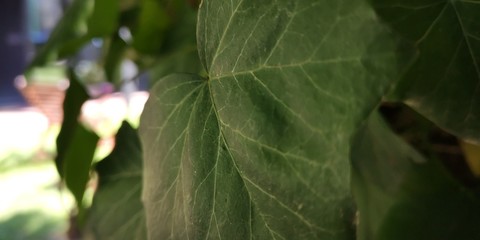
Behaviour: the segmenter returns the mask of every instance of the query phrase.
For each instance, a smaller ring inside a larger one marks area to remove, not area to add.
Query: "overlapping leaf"
[[[57,170],[69,189],[73,194],[79,207],[82,208],[83,197],[88,180],[90,176],[90,168],[94,155],[99,137],[94,133],[88,130],[77,121],[83,104],[88,99],[88,95],[75,74],[73,70],[69,70],[68,75],[70,79],[70,85],[66,93],[65,99],[63,104],[64,116],[60,132],[56,140],[57,150],[57,155],[55,159]]]
[[[396,52],[397,44],[390,32],[379,23],[374,12],[363,1],[347,2],[334,0],[314,1],[229,1],[211,0],[201,3],[197,34],[201,59],[208,72],[208,81],[189,75],[173,75],[162,79],[152,91],[141,121],[141,137],[145,147],[145,198],[149,238],[155,239],[353,239],[353,213],[349,184],[349,145],[351,136],[379,102],[399,71],[403,56]]]
[[[63,164],[63,174],[66,185],[73,194],[80,210],[83,210],[83,198],[87,184],[90,178],[90,174],[91,166],[99,137],[94,133],[79,124],[72,130],[72,138],[70,144],[65,152]]]
[[[480,141],[480,21],[478,17],[480,13],[480,0],[426,0],[416,1],[394,0],[371,0],[376,8],[378,13],[406,39],[415,43],[418,48],[418,58],[403,77],[396,90],[396,96],[440,126],[458,135],[476,141]]]
[[[352,184],[359,212],[358,240],[449,239],[480,239],[480,233],[477,226],[480,221],[480,200],[479,196],[453,179],[440,163],[433,160],[427,160],[387,128],[378,115],[374,115],[363,130],[359,131],[352,148]]]
[[[116,137],[116,144],[114,149],[110,155],[99,163],[96,168],[99,176],[99,184],[91,208],[89,212],[87,229],[93,235],[94,239],[131,240],[142,240],[146,239],[145,215],[141,200],[142,180],[142,153],[139,139],[136,131],[128,123],[124,122],[120,128]]]
[[[64,116],[59,134],[56,140],[57,155],[55,159],[56,166],[60,176],[63,177],[64,173],[64,168],[65,156],[69,148],[74,147],[72,144],[74,136],[74,132],[80,123],[78,121],[83,103],[89,99],[88,95],[77,76],[72,69],[68,69],[68,76],[70,80],[70,84],[68,89],[66,91],[65,98],[63,104],[63,110]]]

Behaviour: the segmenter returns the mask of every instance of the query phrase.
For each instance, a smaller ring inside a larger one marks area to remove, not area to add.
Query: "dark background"
[[[0,9],[0,107],[26,105],[25,101],[13,84],[15,77],[21,74],[27,63],[27,49],[30,47],[28,43],[24,18],[24,2],[16,0],[12,1],[8,0],[1,0],[2,6]]]

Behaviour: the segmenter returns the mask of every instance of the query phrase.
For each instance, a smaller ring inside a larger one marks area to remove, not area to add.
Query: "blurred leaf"
[[[70,85],[66,92],[66,93],[63,105],[64,118],[62,124],[61,129],[56,141],[57,149],[57,155],[55,159],[56,166],[59,173],[62,178],[64,177],[64,168],[65,156],[68,150],[72,143],[74,136],[74,132],[77,128],[79,124],[78,119],[80,115],[82,104],[90,98],[82,85],[73,70],[69,68],[68,72],[68,76],[70,80]]]
[[[88,29],[87,26],[87,20],[92,10],[94,0],[74,0],[70,5],[58,24],[56,26],[47,42],[35,56],[28,68],[29,69],[47,64],[56,61],[60,59],[60,52],[62,52],[62,58],[67,54],[75,53],[83,44],[86,39],[84,39]],[[28,70],[26,75],[28,76]]]
[[[163,39],[165,36],[165,32],[168,28],[171,22],[171,20],[163,1],[155,0],[143,0],[137,29],[133,34],[133,47],[138,51],[144,54],[154,55],[159,52],[162,45]]]
[[[135,5],[135,7],[126,10],[121,12],[120,14],[119,21],[119,26],[123,27],[127,27],[130,30],[131,34],[135,32],[138,26],[139,14],[140,16],[141,9],[140,5]]]
[[[199,73],[203,70],[203,66],[201,65],[196,47],[192,47],[190,48],[186,48],[180,49],[176,52],[170,55],[166,55],[162,56],[159,60],[149,71],[150,84],[153,85],[159,80],[169,74],[176,73]]]
[[[122,12],[125,11],[131,10],[131,9],[136,7],[140,4],[142,0],[120,0],[119,2],[120,9]]]
[[[58,53],[58,59],[63,59],[76,55],[81,48],[87,43],[91,40],[91,36],[87,35],[83,35],[75,39],[72,39],[63,43],[60,47]]]
[[[94,9],[92,14],[88,21],[88,27],[89,35],[93,37],[100,37],[109,36],[117,30],[120,13],[120,0],[95,0]]]
[[[137,133],[127,122],[123,122],[116,136],[116,144],[114,149],[110,155],[100,162],[96,167],[99,177],[99,184],[93,200],[92,206],[89,212],[88,230],[94,235],[95,239],[130,240],[136,239],[141,240],[146,239],[146,231],[145,214],[141,200],[142,182],[142,154],[140,142]]]
[[[107,52],[104,61],[104,67],[106,76],[108,81],[114,83],[120,83],[121,78],[120,73],[121,64],[124,59],[125,53],[128,46],[126,42],[115,33],[109,43]]]
[[[81,125],[76,125],[76,129],[73,129],[71,142],[67,148],[64,157],[64,177],[67,187],[73,194],[77,202],[78,207],[81,209],[83,205],[83,198],[87,183],[90,178],[90,170],[96,148],[99,138],[96,134],[86,129]]]
[[[471,140],[480,141],[480,19],[480,5],[478,0],[468,1],[432,0],[411,1],[399,0],[371,0],[376,8],[379,15],[407,40],[415,43],[418,48],[418,57],[399,83],[395,92],[396,98],[400,99],[441,127],[457,135]]]
[[[465,158],[468,164],[470,169],[474,174],[475,176],[480,177],[480,145],[470,143],[463,141],[460,144],[464,152]]]
[[[172,24],[172,28],[167,31],[162,48],[162,54],[158,59],[154,66],[150,70],[151,85],[153,85],[156,81],[165,76],[172,73],[200,73],[203,71],[203,67],[198,56],[198,51],[196,45],[196,22],[197,12],[189,6],[184,6],[180,13],[182,17]]]
[[[472,192],[453,179],[439,162],[425,159],[411,147],[389,130],[379,115],[375,115],[370,118],[365,128],[358,133],[351,152],[352,162],[352,180],[353,190],[359,210],[359,225],[357,229],[357,240],[453,239],[480,239],[480,233],[478,229],[480,222],[480,199],[477,193]]]
[[[186,4],[184,0],[176,0],[172,2],[177,5],[168,9],[174,9],[170,15],[172,21],[169,27],[165,32],[165,35],[162,44],[162,53],[171,53],[179,51],[184,51],[184,48],[189,47],[187,48],[196,47],[196,38],[197,16],[198,11]]]

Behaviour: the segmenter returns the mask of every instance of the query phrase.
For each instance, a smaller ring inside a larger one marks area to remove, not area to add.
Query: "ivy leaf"
[[[480,1],[476,0],[469,1],[431,0],[414,1],[394,0],[371,0],[380,16],[406,39],[416,44],[418,48],[418,57],[399,83],[395,92],[397,99],[403,100],[410,106],[439,126],[459,136],[476,141],[480,141],[480,22],[478,18],[480,11]]]
[[[116,143],[113,152],[95,166],[99,176],[99,184],[93,200],[92,206],[89,212],[88,219],[87,231],[95,237],[94,239],[109,239],[142,240],[146,239],[146,231],[145,214],[141,200],[142,180],[142,152],[137,132],[127,122],[123,122],[116,136]]]
[[[207,82],[193,75],[172,75],[161,80],[151,91],[155,100],[147,103],[142,119],[140,134],[143,143],[145,160],[144,177],[144,196],[147,215],[147,226],[149,239],[186,239],[194,236],[199,239],[221,236],[227,239],[233,239],[237,236],[248,236],[250,231],[245,225],[254,213],[253,204],[243,183],[240,174],[232,160],[220,131],[209,93]],[[235,208],[242,211],[230,211]]]
[[[444,239],[480,239],[478,224],[480,220],[480,200],[479,196],[453,179],[438,161],[427,160],[401,139],[388,129],[379,115],[373,115],[364,129],[359,132],[354,142],[352,150],[352,181],[354,193],[359,210],[359,226],[357,232],[358,240],[365,240]]]
[[[352,202],[350,194],[349,144],[353,134],[379,102],[403,63],[405,56],[397,52],[399,45],[395,37],[378,21],[372,9],[361,1],[347,2],[335,0],[315,1],[236,1],[205,0],[200,7],[197,35],[200,57],[207,71],[208,79],[187,75],[172,75],[160,80],[152,90],[141,120],[140,134],[144,147],[145,160],[144,193],[149,239],[354,239]]]

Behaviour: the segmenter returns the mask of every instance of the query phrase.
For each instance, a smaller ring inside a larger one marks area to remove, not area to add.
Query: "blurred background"
[[[37,69],[31,75],[35,82],[27,84],[22,74],[31,59],[46,42],[56,24],[69,4],[69,0],[17,0],[13,1],[1,0],[0,15],[0,189],[0,240],[29,239],[64,239],[74,204],[73,198],[60,182],[53,160],[55,156],[55,142],[62,119],[62,103],[68,84],[65,72],[66,63],[60,62],[53,66]],[[138,119],[148,95],[145,91],[146,80],[141,77],[135,81],[126,81],[120,92],[113,92],[113,88],[107,84],[93,82],[88,89],[92,99],[83,104],[81,117],[82,122],[101,137],[97,150],[95,160],[101,159],[109,153],[114,145],[113,136],[124,118],[137,125]],[[74,58],[75,71],[79,75],[90,76],[83,79],[95,79],[96,68],[92,61],[98,57],[103,42],[99,39],[93,39]],[[127,61],[122,64],[121,74],[123,79],[135,78],[137,71],[135,65]]]

